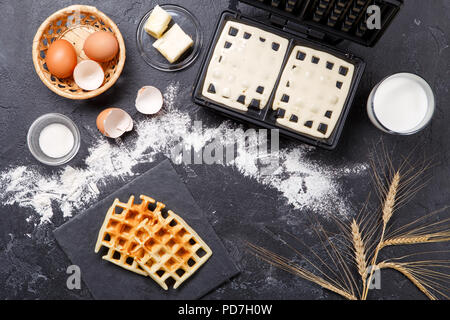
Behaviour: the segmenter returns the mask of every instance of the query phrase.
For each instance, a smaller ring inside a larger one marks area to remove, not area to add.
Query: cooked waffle
[[[195,232],[187,224],[184,220],[170,210],[167,213],[167,217],[163,217],[162,212],[157,212],[153,219],[146,219],[137,227],[135,240],[138,244],[132,249],[131,253],[136,259],[140,266],[162,287],[166,290],[168,289],[167,283],[172,282],[175,289],[190,276],[204,263],[208,260],[212,253],[210,249]]]
[[[142,202],[134,205],[134,196],[130,197],[128,203],[123,203],[116,199],[108,212],[98,237],[95,252],[99,251],[102,246],[107,248],[107,254],[102,258],[126,269],[145,276],[149,275],[153,279],[166,290],[172,282],[175,289],[198,269],[211,256],[212,251],[186,222],[170,210],[165,210],[165,205],[149,197],[140,195]]]
[[[126,269],[137,273],[146,276],[148,275],[138,264],[133,257],[128,254],[128,248],[133,241],[134,232],[139,224],[147,217],[152,217],[151,213],[146,210],[144,203],[138,204],[134,204],[134,196],[130,196],[128,203],[122,203],[117,198],[109,209],[107,213],[103,224],[99,232],[95,250],[96,254],[103,247],[107,248],[107,252],[102,258]],[[151,199],[151,203],[155,204],[155,200]]]

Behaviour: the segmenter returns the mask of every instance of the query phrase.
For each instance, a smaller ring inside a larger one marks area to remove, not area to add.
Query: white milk
[[[52,158],[59,158],[64,156],[68,154],[72,149],[74,145],[74,137],[70,129],[64,125],[59,123],[54,123],[45,127],[41,132],[39,138],[39,145],[43,153]]]
[[[387,78],[376,87],[369,98],[368,107],[369,116],[372,122],[379,128],[384,131],[405,134],[416,132],[425,126],[431,118],[434,110],[434,98],[430,87],[423,79],[413,74],[401,73]]]

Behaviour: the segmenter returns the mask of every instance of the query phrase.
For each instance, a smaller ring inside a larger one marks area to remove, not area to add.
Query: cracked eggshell
[[[92,60],[84,60],[76,65],[73,73],[73,77],[75,82],[80,88],[85,90],[90,91],[97,89],[103,84],[104,80],[104,72],[100,64]]]
[[[126,132],[132,131],[133,127],[133,121],[131,117],[128,113],[123,110],[119,108],[109,108],[102,111],[98,116],[96,121],[97,127],[101,133],[107,137],[112,138],[117,138],[121,136]]]
[[[155,87],[151,86],[144,86],[138,91],[135,103],[136,109],[141,113],[149,115],[155,114],[160,111],[163,105],[163,96],[160,90]]]

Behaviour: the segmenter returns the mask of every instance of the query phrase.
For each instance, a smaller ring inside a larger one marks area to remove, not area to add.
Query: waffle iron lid
[[[272,23],[284,29],[289,29],[295,32],[305,34],[318,39],[347,40],[366,46],[370,47],[374,46],[384,33],[392,21],[398,13],[403,3],[403,0],[238,0],[241,2],[267,11],[270,15]],[[381,22],[377,25],[377,21]]]

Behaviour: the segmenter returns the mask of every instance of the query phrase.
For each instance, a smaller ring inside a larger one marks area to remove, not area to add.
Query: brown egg
[[[119,46],[118,42],[116,38],[112,33],[103,31],[99,31],[92,34],[85,40],[84,44],[83,49],[85,53],[89,58],[98,62],[105,62],[110,60],[114,58],[119,50]]]
[[[46,63],[47,67],[51,74],[59,78],[65,78],[71,76],[75,67],[77,64],[77,55],[75,49],[71,43],[66,40],[61,39],[53,42],[49,47],[46,54]]]

